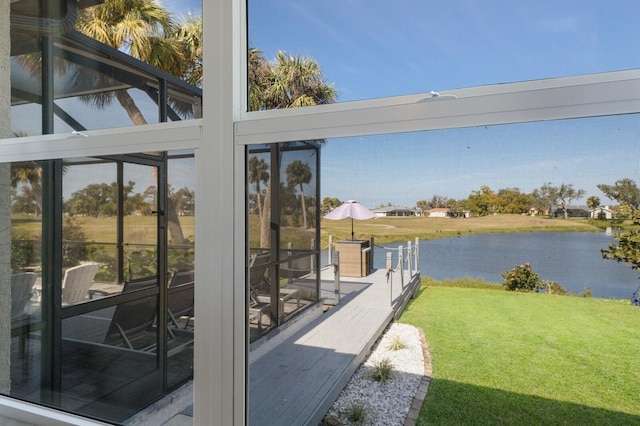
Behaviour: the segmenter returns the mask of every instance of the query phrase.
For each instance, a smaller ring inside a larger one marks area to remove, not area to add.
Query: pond
[[[480,278],[489,282],[500,283],[504,282],[501,273],[523,263],[531,263],[533,271],[537,272],[542,280],[552,280],[558,282],[570,292],[580,293],[586,286],[590,288],[594,297],[615,298],[629,298],[640,284],[639,278],[640,274],[627,265],[602,258],[600,251],[616,241],[613,237],[603,232],[593,233],[558,232],[480,234],[420,242],[420,268],[422,276],[428,276],[438,280],[463,277]],[[376,247],[374,253],[374,268],[384,268],[386,255],[383,249]],[[396,247],[401,244],[385,244],[384,247]],[[397,262],[396,254],[393,262]]]

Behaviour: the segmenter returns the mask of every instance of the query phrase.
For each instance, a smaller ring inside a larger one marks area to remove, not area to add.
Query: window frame
[[[83,156],[93,156],[158,150],[195,149],[198,199],[196,216],[216,219],[196,222],[196,277],[207,277],[206,284],[196,286],[196,309],[199,321],[208,326],[196,328],[194,359],[196,372],[194,383],[194,423],[245,424],[248,394],[248,338],[246,333],[245,284],[246,237],[244,219],[246,214],[244,156],[244,145],[449,128],[636,113],[640,112],[640,70],[635,70],[461,89],[445,92],[458,98],[430,99],[429,93],[285,110],[246,112],[246,2],[242,0],[203,0],[204,41],[205,45],[204,70],[205,105],[202,120],[86,132],[90,137],[62,134],[0,140],[0,157],[3,162]],[[30,411],[37,409],[39,418],[78,424],[101,424],[96,422],[0,396],[0,414],[38,424],[57,424],[33,418]],[[134,143],[127,144],[125,136],[130,136]]]

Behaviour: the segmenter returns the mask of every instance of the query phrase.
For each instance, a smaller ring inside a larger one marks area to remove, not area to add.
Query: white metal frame
[[[486,86],[442,92],[440,97],[434,97],[429,93],[295,109],[288,109],[247,113],[243,115],[243,121],[236,123],[236,144],[266,143],[323,138],[331,138],[441,129],[577,118],[638,112],[640,103],[640,70],[625,71]]]
[[[204,44],[204,116],[202,120],[86,132],[87,137],[80,135],[52,135],[0,141],[0,158],[2,162],[192,148],[196,149],[196,170],[198,201],[196,209],[196,289],[195,308],[198,324],[195,330],[194,424],[245,425],[247,400],[247,353],[245,275],[246,240],[244,218],[246,211],[244,171],[244,148],[249,144],[402,132],[597,116],[640,112],[640,74],[638,70],[443,91],[440,97],[424,94],[294,109],[246,113],[246,6],[243,0],[203,0]],[[17,403],[9,398],[0,398],[0,414],[29,421],[28,404]],[[45,419],[50,411],[42,410]]]

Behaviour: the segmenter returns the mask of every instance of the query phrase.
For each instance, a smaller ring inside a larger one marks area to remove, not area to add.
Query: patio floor
[[[386,270],[377,270],[368,276],[360,278],[341,277],[341,302],[249,366],[249,425],[285,424],[290,425],[318,425],[330,407],[378,338],[393,318],[401,299],[400,273],[395,273],[393,279],[393,296],[386,278]],[[330,270],[322,278],[323,294],[333,294],[333,277]],[[410,281],[409,274],[405,271],[405,284]],[[404,295],[410,291],[410,287],[406,284]]]
[[[339,304],[331,308],[255,361],[249,366],[249,378],[248,425],[308,425],[317,426],[379,337],[420,283],[419,274],[414,274],[413,282],[408,271],[404,272],[404,291],[400,284],[400,272],[393,273],[392,286],[387,282],[386,270],[380,269],[365,277],[359,278],[341,277],[340,284],[341,299]],[[332,298],[335,291],[332,270],[325,270],[321,276],[323,297]],[[191,424],[192,413],[188,410],[165,424],[173,426]]]

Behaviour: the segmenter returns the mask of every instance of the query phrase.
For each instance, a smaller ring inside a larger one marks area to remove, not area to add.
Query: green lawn
[[[640,309],[626,301],[544,295],[477,289],[442,287],[423,287],[419,297],[410,304],[400,319],[423,329],[428,343],[433,365],[433,376],[427,397],[423,405],[418,424],[520,424],[619,425],[640,424]]]

